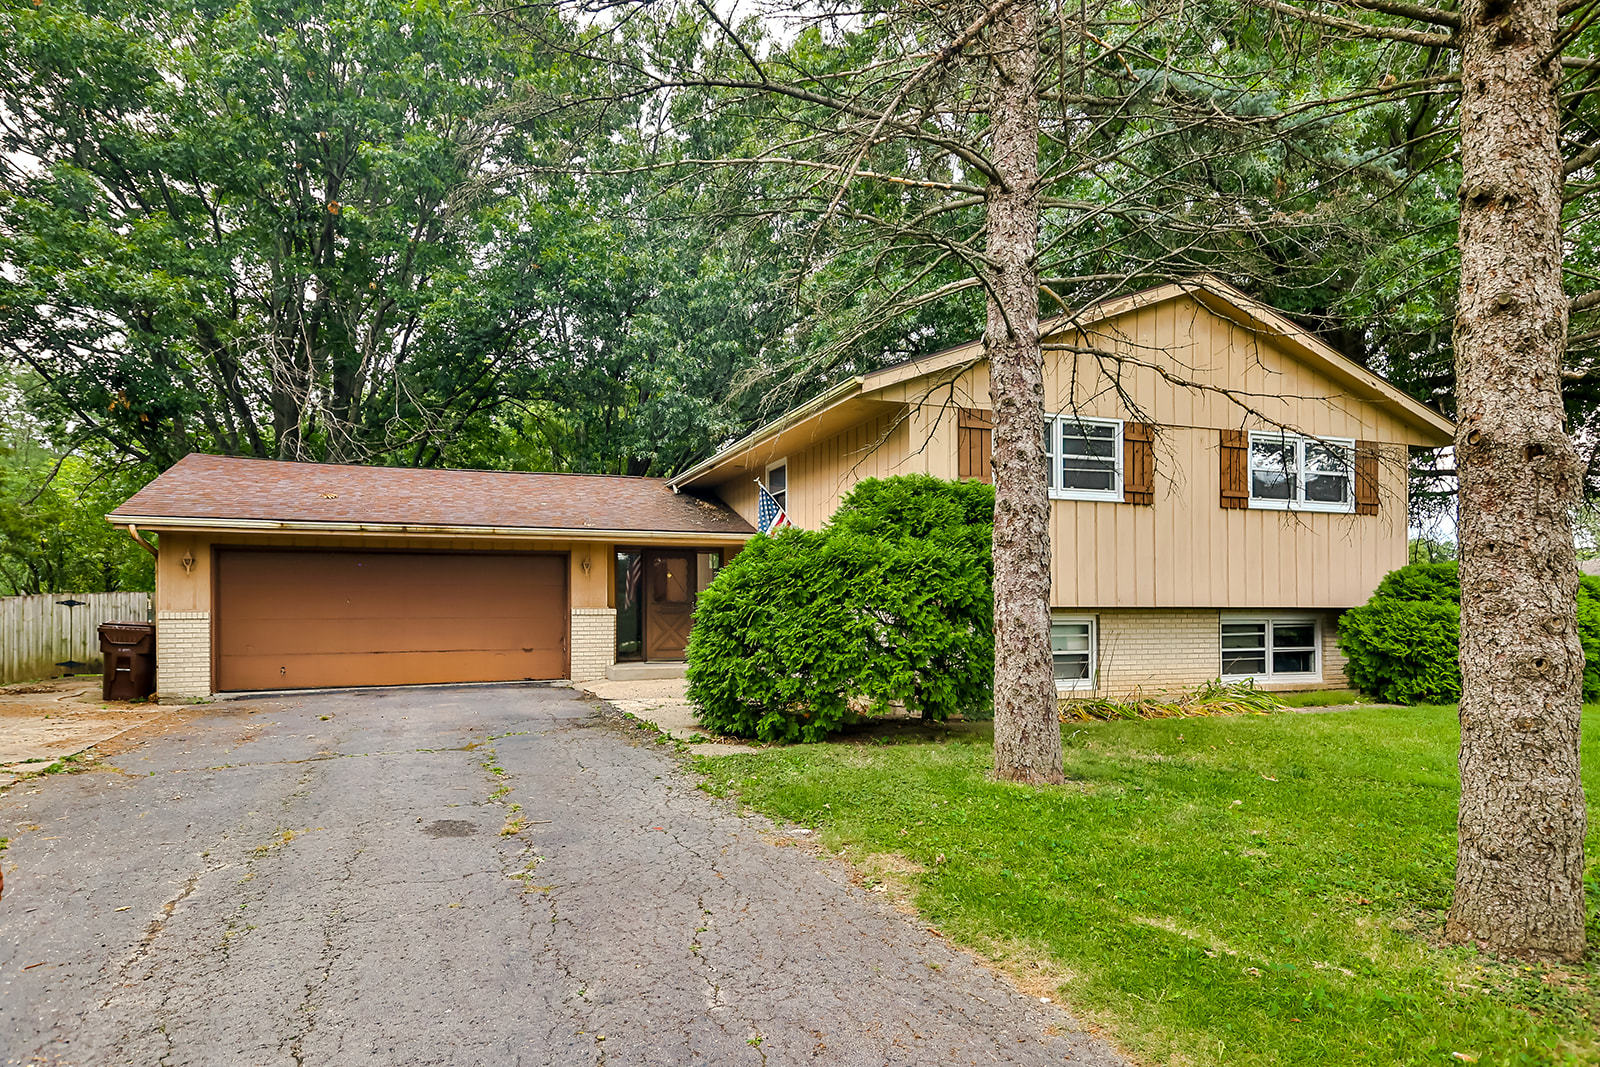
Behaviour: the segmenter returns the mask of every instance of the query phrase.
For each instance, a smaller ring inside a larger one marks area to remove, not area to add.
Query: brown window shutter
[[[1358,441],[1356,447],[1354,474],[1355,513],[1359,515],[1377,515],[1379,510],[1379,443],[1368,441]]]
[[[1220,505],[1226,509],[1243,509],[1249,506],[1248,432],[1241,430],[1222,429],[1220,433]]]
[[[975,478],[986,483],[992,482],[991,452],[992,448],[992,419],[989,411],[976,409],[962,408],[958,410],[957,423],[958,477],[963,480]]]
[[[1154,501],[1154,456],[1153,452],[1154,436],[1153,428],[1150,424],[1130,422],[1123,426],[1124,450],[1124,501],[1128,504],[1150,506]]]

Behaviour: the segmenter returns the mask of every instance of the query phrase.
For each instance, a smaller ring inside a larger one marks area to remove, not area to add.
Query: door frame
[[[212,541],[209,546],[210,585],[209,592],[209,630],[211,687],[213,692],[227,692],[216,688],[220,682],[220,643],[218,639],[219,622],[218,605],[222,580],[220,557],[225,552],[323,553],[369,554],[522,556],[527,557],[558,557],[564,560],[564,603],[563,670],[565,678],[571,677],[572,635],[572,579],[570,550],[509,549],[453,549],[428,546],[408,547],[387,546],[370,548],[348,544],[317,546],[302,544],[234,544]],[[379,685],[358,688],[385,688]]]
[[[613,546],[613,561],[618,553],[636,553],[641,557],[640,614],[640,651],[637,659],[622,659],[613,648],[615,662],[662,663],[680,663],[684,660],[651,660],[648,655],[648,598],[646,594],[649,556],[683,553],[688,559],[689,565],[691,617],[701,589],[698,587],[699,559],[700,554],[715,554],[718,558],[717,570],[727,565],[726,548],[720,545],[647,545],[618,543]],[[611,596],[615,602],[616,591],[614,581]],[[613,608],[619,608],[618,604],[613,601]]]

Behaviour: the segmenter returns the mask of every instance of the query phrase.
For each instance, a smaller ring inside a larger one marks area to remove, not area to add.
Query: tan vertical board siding
[[[1294,357],[1278,338],[1229,321],[1185,296],[1109,319],[1072,343],[1095,345],[1164,366],[1178,382],[1149,369],[1067,352],[1046,353],[1046,406],[1054,411],[1153,423],[1155,428],[1153,505],[1147,507],[1111,502],[1053,501],[1050,527],[1053,545],[1052,601],[1056,606],[1340,609],[1363,603],[1381,576],[1406,561],[1405,446],[1428,440],[1389,410],[1347,393],[1344,387]],[[790,515],[799,525],[818,529],[860,478],[917,472],[953,479],[960,473],[958,409],[988,409],[987,366],[980,362],[968,368],[894,384],[873,398],[906,406],[905,414],[881,414],[790,454]],[[1376,516],[1221,508],[1221,430],[1272,429],[1280,424],[1310,435],[1370,441],[1388,450],[1376,473],[1380,503]],[[749,521],[756,519],[752,474],[740,471],[716,487],[725,502]],[[1124,407],[1119,389],[1132,395],[1134,411]],[[1226,397],[1218,389],[1232,390],[1245,406]]]
[[[1146,361],[1165,360],[1173,376],[1241,392],[1249,411],[1210,389],[1184,387],[1143,368],[1122,368],[1120,385],[1132,393],[1138,411],[1128,411],[1120,402],[1113,369],[1088,356],[1057,352],[1047,359],[1046,405],[1060,411],[1075,408],[1084,416],[1151,420],[1156,426],[1154,503],[1150,508],[1112,502],[1054,501],[1051,527],[1054,557],[1052,602],[1060,608],[1093,603],[1104,607],[1345,608],[1364,602],[1382,575],[1405,562],[1406,536],[1404,446],[1423,439],[1391,413],[1345,392],[1343,388],[1289,355],[1275,339],[1223,320],[1195,301],[1183,298],[1124,314],[1097,327],[1090,341]],[[1375,516],[1221,508],[1221,430],[1268,429],[1280,423],[1314,436],[1342,437],[1384,444],[1391,455],[1376,470],[1381,506]],[[988,380],[981,364],[965,372],[955,384],[957,398],[983,397]]]
[[[99,645],[98,627],[101,623],[116,621],[150,621],[151,594],[117,592],[113,593],[63,593],[0,598],[0,684],[56,676],[70,672],[86,673],[100,670],[104,662]],[[74,661],[82,666],[67,668],[57,664]],[[64,601],[80,601],[76,606],[63,606]]]
[[[1189,491],[1165,492],[1163,468],[1157,468],[1158,490],[1150,508],[1111,502],[1053,501],[1054,602],[1057,606],[1156,607],[1345,608],[1364,602],[1379,578],[1405,561],[1406,514],[1402,507],[1387,506],[1374,516],[1261,510],[1229,510],[1219,507],[1213,429],[1166,428],[1167,445],[1190,485]],[[1387,500],[1404,499],[1404,470],[1382,471]]]
[[[758,493],[753,479],[763,476],[766,463],[784,459],[788,467],[788,516],[795,525],[808,529],[820,529],[853,484],[865,478],[924,472],[930,466],[939,466],[942,475],[946,459],[954,470],[954,410],[934,430],[939,438],[929,444],[935,449],[949,449],[948,457],[910,448],[910,442],[917,438],[920,419],[907,412],[882,413],[799,449],[758,464],[760,469],[737,472],[714,488],[720,499],[753,526],[757,520]]]
[[[753,527],[758,523],[758,492],[754,479],[757,475],[740,471],[736,477],[715,487],[715,493],[721,501]]]

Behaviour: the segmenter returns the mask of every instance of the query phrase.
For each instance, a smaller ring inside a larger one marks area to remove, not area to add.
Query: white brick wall
[[[211,694],[211,630],[209,613],[201,611],[183,612],[162,611],[157,614],[157,695],[160,702],[180,702],[210,698]]]
[[[1127,609],[1098,611],[1070,611],[1065,614],[1096,617],[1098,624],[1098,694],[1121,697],[1137,689],[1151,694],[1192,688],[1220,675],[1220,611],[1216,609]],[[1322,655],[1322,681],[1311,683],[1262,683],[1263,688],[1280,690],[1345,687],[1344,658],[1337,645],[1337,612],[1318,612]]]
[[[572,681],[587,681],[605,679],[606,669],[614,664],[616,648],[616,611],[612,608],[572,608],[571,615],[570,673]]]
[[[1322,612],[1321,625],[1321,636],[1323,659],[1323,687],[1328,688],[1346,688],[1349,684],[1345,673],[1346,659],[1337,642],[1338,635],[1337,622],[1340,612]]]
[[[1098,612],[1099,687],[1102,693],[1119,697],[1135,689],[1156,692],[1190,688],[1218,675],[1220,668],[1220,615],[1216,609],[1170,609],[1166,610],[1119,610]]]

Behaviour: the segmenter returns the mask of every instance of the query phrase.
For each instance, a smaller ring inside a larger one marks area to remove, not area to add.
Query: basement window
[[[1221,675],[1224,680],[1292,681],[1321,680],[1320,631],[1316,618],[1309,616],[1223,616],[1221,623]]]
[[[1096,661],[1096,646],[1095,620],[1091,617],[1054,616],[1051,623],[1051,649],[1054,677],[1058,691],[1093,689]]]

